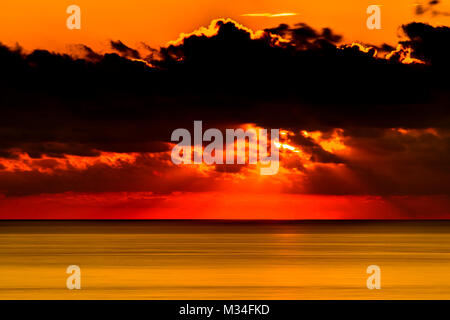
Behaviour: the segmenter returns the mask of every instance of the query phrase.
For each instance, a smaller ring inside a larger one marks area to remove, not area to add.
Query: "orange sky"
[[[97,50],[108,49],[108,40],[121,40],[131,46],[137,46],[142,41],[156,47],[177,38],[180,32],[189,32],[201,26],[208,25],[212,19],[220,17],[229,17],[253,29],[275,26],[282,22],[293,24],[299,22],[306,22],[315,28],[328,27],[345,36],[345,40],[379,44],[386,42],[392,45],[396,43],[398,26],[404,23],[423,20],[435,24],[449,24],[450,17],[425,15],[420,17],[414,16],[414,4],[423,2],[411,0],[377,0],[375,4],[382,5],[382,30],[367,30],[366,25],[366,8],[375,2],[367,0],[344,0],[340,1],[330,0],[313,1],[283,0],[274,1],[260,0],[235,1],[231,0],[193,0],[189,1],[175,0],[154,0],[150,1],[138,0],[119,1],[101,0],[92,1],[84,0],[68,1],[46,0],[16,0],[3,2],[0,11],[0,42],[10,45],[18,43],[27,49],[44,48],[59,51],[67,51],[70,44],[83,43]],[[67,30],[66,25],[67,14],[65,9],[72,4],[80,5],[82,16],[82,30]],[[280,17],[274,18],[241,16],[250,13],[282,13],[293,12],[296,16]],[[448,3],[443,3],[439,9],[446,11]]]
[[[370,196],[347,196],[284,194],[272,194],[256,193],[244,195],[240,193],[206,192],[196,193],[175,193],[167,195],[155,195],[150,192],[138,193],[130,192],[108,193],[74,193],[70,192],[53,195],[44,195],[6,198],[0,199],[0,220],[7,219],[236,219],[276,219],[291,220],[306,219],[441,219],[449,216],[450,199],[446,196],[394,196],[390,197]]]
[[[17,148],[14,157],[0,158],[0,173],[5,182],[5,190],[0,190],[0,219],[23,218],[249,218],[293,219],[342,218],[441,218],[450,216],[450,197],[438,188],[444,187],[441,168],[428,154],[445,153],[450,132],[429,127],[417,129],[387,128],[378,136],[352,136],[339,127],[329,131],[285,131],[280,148],[280,172],[276,176],[262,177],[257,167],[247,166],[237,170],[231,166],[226,168],[202,165],[176,167],[169,159],[170,151],[166,150],[144,153],[118,153],[101,150],[95,155],[84,156],[68,154],[63,157],[49,154],[33,157]],[[330,27],[336,33],[344,35],[344,42],[360,41],[367,43],[397,45],[399,25],[413,21],[425,21],[434,25],[450,23],[450,17],[424,15],[420,17],[414,15],[414,0],[390,0],[376,1],[382,8],[382,30],[368,30],[366,26],[366,8],[374,2],[351,0],[295,1],[291,0],[269,1],[262,0],[232,1],[130,0],[126,2],[77,0],[77,2],[17,0],[2,4],[0,12],[0,42],[13,46],[16,42],[28,50],[39,48],[62,52],[70,50],[70,45],[83,43],[97,51],[110,51],[109,40],[120,40],[130,47],[139,49],[142,41],[156,48],[178,38],[181,32],[189,33],[217,18],[228,17],[254,30],[289,23],[305,22],[315,29]],[[68,30],[66,26],[66,7],[73,4],[80,6],[82,14],[81,30]],[[71,148],[57,141],[48,141],[47,149],[60,151]],[[273,18],[249,16],[256,13],[266,14],[297,13],[293,15]],[[438,9],[446,12],[450,3],[444,2]],[[321,150],[323,161],[315,152]],[[301,144],[305,138],[310,144]]]

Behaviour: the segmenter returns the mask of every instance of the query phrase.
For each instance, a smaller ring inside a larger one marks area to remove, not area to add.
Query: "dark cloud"
[[[119,40],[115,41],[112,41],[110,42],[111,46],[111,48],[115,50],[125,57],[135,59],[140,59],[140,53],[135,49],[133,49],[127,46],[122,42]]]
[[[330,165],[324,161],[313,167],[304,168],[301,178],[292,179],[291,184],[285,184],[286,192],[316,194],[345,195],[379,195],[384,196],[395,195],[399,196],[426,195],[450,195],[450,143],[448,132],[443,135],[420,130],[414,132],[402,133],[392,129],[379,131],[378,137],[368,136],[360,137],[348,136],[345,140],[346,144],[351,150],[348,155],[342,155],[343,165]]]
[[[342,36],[334,34],[330,28],[324,28],[320,33],[308,25],[304,23],[298,23],[292,28],[286,24],[280,24],[278,27],[265,29],[265,33],[266,32],[270,34],[279,35],[290,40],[288,44],[294,46],[297,50],[307,49],[311,49],[329,43],[338,43],[342,40]]]
[[[83,45],[76,46],[77,54],[72,56],[41,50],[25,53],[19,48],[12,49],[0,45],[0,158],[15,159],[19,151],[26,152],[31,158],[44,160],[44,155],[54,158],[63,158],[67,155],[93,157],[102,152],[140,152],[156,153],[169,150],[168,142],[173,129],[181,127],[190,129],[194,120],[203,120],[205,127],[231,127],[244,123],[253,123],[266,128],[283,128],[296,132],[301,130],[330,132],[333,128],[342,128],[349,139],[367,139],[367,147],[387,152],[390,145],[392,154],[400,154],[412,147],[406,142],[389,144],[385,141],[382,149],[374,143],[390,128],[448,130],[450,122],[448,103],[450,96],[448,81],[441,81],[449,72],[448,54],[450,39],[449,28],[412,23],[402,27],[408,40],[399,43],[404,50],[387,59],[376,55],[376,48],[342,44],[341,36],[334,34],[331,29],[316,30],[305,24],[285,25],[255,33],[229,20],[215,21],[217,33],[213,35],[195,33],[158,50],[147,48],[150,52],[148,58],[117,40],[110,43],[117,53],[100,54]],[[401,189],[419,192],[419,173],[430,171],[427,187],[446,170],[447,164],[436,159],[449,155],[447,140],[431,141],[430,149],[417,149],[399,160],[385,176],[370,173],[371,167],[352,162],[325,150],[316,142],[297,135],[294,142],[309,153],[313,162],[333,165],[344,164],[355,171],[362,180],[372,181],[374,186],[389,185],[385,190],[400,193]],[[74,170],[67,181],[61,173],[45,178],[42,172],[22,173],[1,173],[0,186],[9,194],[18,194],[28,179],[34,178],[27,193],[38,192],[40,188],[53,191],[82,190],[99,190],[88,183],[94,179],[98,187],[113,179],[110,190],[147,190],[152,187],[146,184],[134,188],[118,183],[125,175],[96,165],[95,169],[81,173]],[[335,176],[337,183],[326,183],[327,166],[310,176],[310,191],[330,192],[340,184],[344,186],[340,192],[356,192],[358,184],[339,182],[340,176]],[[403,162],[415,162],[410,168],[417,171],[409,186],[395,180],[395,170],[401,170]],[[402,62],[407,50],[424,64]],[[238,172],[234,167],[217,167],[217,172]],[[51,168],[56,162],[45,160],[40,168]],[[377,194],[381,187],[360,188]],[[380,51],[389,52],[393,47],[383,46]],[[137,170],[129,179],[136,180],[139,174]],[[430,158],[423,158],[419,152],[426,152]]]
[[[119,161],[113,166],[105,162],[96,162],[82,170],[73,166],[61,168],[58,161],[63,159],[39,159],[27,162],[34,170],[26,171],[0,171],[0,194],[8,196],[23,196],[44,193],[52,194],[66,192],[132,192],[149,191],[155,194],[169,194],[173,192],[182,191],[198,192],[203,191],[212,191],[216,189],[211,183],[210,177],[204,175],[200,176],[188,168],[178,168],[171,164],[167,165],[170,161],[170,155],[164,154],[156,154],[152,156],[141,154],[131,161]],[[51,172],[44,171],[49,168]]]
[[[102,55],[97,53],[91,48],[83,44],[77,44],[69,47],[70,53],[72,57],[77,58],[85,59],[89,61],[92,61],[97,62],[101,60],[103,56]]]
[[[419,59],[430,63],[435,67],[440,68],[444,67],[448,70],[450,63],[449,59],[450,47],[450,28],[443,26],[435,27],[422,23],[411,23],[401,27],[409,39],[400,43],[405,47],[412,48],[413,56]]]
[[[423,15],[427,13],[431,13],[431,15],[436,16],[450,16],[450,13],[436,9],[441,2],[442,1],[436,0],[431,0],[424,4],[418,4],[416,5],[415,14],[418,15]]]

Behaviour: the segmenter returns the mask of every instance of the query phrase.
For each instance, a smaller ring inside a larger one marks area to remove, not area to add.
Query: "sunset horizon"
[[[350,69],[365,68],[368,76],[382,77],[373,67],[419,76],[433,71],[433,63],[442,64],[439,56],[432,53],[419,53],[415,37],[432,33],[448,35],[448,28],[419,23],[403,24],[402,39],[393,46],[377,46],[367,43],[345,42],[343,37],[326,28],[319,30],[304,23],[289,25],[280,23],[277,27],[253,30],[231,19],[214,19],[210,24],[179,36],[158,49],[148,47],[134,48],[119,40],[111,40],[109,49],[98,52],[84,44],[72,45],[69,54],[40,50],[23,50],[19,47],[2,47],[2,54],[27,73],[26,68],[40,70],[39,65],[62,77],[71,77],[76,64],[83,68],[56,99],[48,100],[52,105],[77,94],[75,90],[83,90],[83,72],[94,74],[94,82],[86,86],[102,86],[100,93],[83,93],[85,102],[77,98],[71,103],[96,104],[88,107],[107,116],[80,123],[86,117],[79,107],[67,109],[67,115],[48,108],[49,115],[68,122],[77,133],[73,136],[54,126],[54,119],[49,122],[50,127],[39,129],[33,122],[16,132],[5,128],[2,135],[18,142],[4,140],[0,156],[0,219],[288,219],[441,219],[450,217],[449,185],[435,186],[439,175],[449,175],[446,170],[428,166],[438,160],[424,157],[419,153],[447,150],[450,133],[440,118],[440,101],[434,99],[435,108],[426,124],[415,120],[427,103],[423,95],[408,108],[408,98],[395,95],[379,83],[373,83],[375,90],[380,90],[380,105],[386,99],[406,99],[400,105],[415,112],[404,118],[394,116],[387,125],[382,123],[390,103],[374,107],[370,117],[381,117],[362,120],[351,108],[365,108],[341,95],[344,88],[331,88],[335,102],[319,97],[320,102],[314,101],[321,93],[311,86],[331,86],[333,79],[319,77],[303,85],[310,88],[307,93],[281,95],[279,84],[274,84],[274,92],[262,100],[242,91],[247,82],[255,90],[263,84],[252,83],[254,75],[245,80],[236,73],[235,101],[224,99],[231,110],[214,114],[206,110],[219,103],[213,95],[222,96],[221,91],[207,83],[204,89],[212,102],[194,97],[182,86],[189,68],[196,68],[201,79],[225,71],[217,64],[217,70],[209,71],[202,65],[219,63],[214,60],[206,61],[202,49],[211,56],[235,64],[248,58],[237,53],[220,57],[221,44],[250,47],[256,55],[260,49],[268,66],[244,71],[262,75],[266,67],[269,76],[284,76],[285,71],[272,60],[284,55],[294,63],[299,59],[316,63],[307,53],[324,55],[323,61],[334,55]],[[258,172],[259,165],[202,164],[174,165],[168,158],[176,142],[170,141],[170,133],[180,126],[192,131],[194,120],[203,120],[208,128],[218,127],[225,134],[225,128],[238,129],[280,128],[281,136],[276,148],[280,151],[279,169],[275,175],[261,176]],[[109,91],[105,71],[113,77],[134,76],[133,85],[118,89],[131,97],[110,98],[117,94]],[[312,79],[321,73],[332,75],[335,71],[303,65],[304,71]],[[136,124],[121,122],[117,116],[130,112],[144,115]],[[339,119],[336,107],[326,107],[331,102],[353,115]],[[151,103],[172,111],[158,111],[157,121],[153,123]],[[149,81],[162,93],[147,93],[142,81]],[[170,97],[169,86],[180,86],[178,97]],[[33,126],[42,132],[35,142],[30,139]],[[276,111],[285,107],[292,119],[285,119]],[[370,89],[356,93],[355,100],[371,94]],[[233,116],[233,103],[244,111],[237,117]],[[314,107],[316,103],[329,114],[315,114]],[[398,171],[405,164],[412,169],[407,175]],[[131,100],[134,96],[144,97],[140,106]],[[192,105],[192,114],[182,108],[183,104]],[[124,135],[110,130],[111,126],[118,126]],[[115,114],[107,115],[108,104],[113,106]],[[301,18],[293,13],[275,17]],[[80,130],[91,130],[91,136],[83,135]],[[378,172],[370,172],[372,164],[378,166]],[[171,83],[171,72],[179,78]],[[401,87],[422,85],[412,82]],[[103,134],[96,130],[97,126],[103,126]],[[71,112],[77,119],[66,118]],[[428,172],[425,177],[421,172],[425,167]],[[351,80],[348,85],[360,86]],[[53,69],[59,64],[63,70]],[[153,82],[159,77],[163,82]],[[425,143],[431,143],[427,151]]]
[[[352,303],[323,300],[368,300],[355,303],[376,315],[384,313],[382,306],[397,307],[399,319],[423,307],[432,319],[433,304],[399,304],[390,300],[450,300],[450,79],[450,0],[326,0],[314,1],[280,0],[159,0],[97,1],[16,0],[2,3],[0,22],[0,300],[114,300],[109,303],[95,301],[63,304],[63,308],[84,315],[83,305],[93,307],[101,317],[133,318],[133,314],[158,319],[285,319],[302,316],[308,309],[319,317],[364,316]],[[13,304],[14,311],[31,310],[34,317],[45,302]],[[64,315],[48,304],[44,314]]]

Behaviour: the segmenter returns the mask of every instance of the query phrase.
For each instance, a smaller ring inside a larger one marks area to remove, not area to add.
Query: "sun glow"
[[[310,138],[320,145],[324,150],[333,153],[346,149],[348,147],[344,143],[344,139],[343,135],[344,131],[343,129],[335,129],[329,137],[325,137],[324,133],[317,131],[309,132],[305,130],[301,131],[301,133],[305,138]]]
[[[412,57],[412,52],[411,48],[406,48],[402,46],[404,45],[399,44],[395,50],[391,52],[386,55],[385,59],[389,60],[394,58],[400,62],[404,64],[425,64],[425,62],[418,59]]]

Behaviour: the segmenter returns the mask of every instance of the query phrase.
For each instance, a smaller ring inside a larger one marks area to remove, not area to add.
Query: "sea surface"
[[[293,222],[265,221],[0,221],[0,299],[450,299],[450,221],[297,221]],[[69,265],[78,265],[81,271],[81,290],[69,290],[66,286],[67,275],[66,270]],[[380,289],[369,290],[366,283],[369,276],[366,271],[369,265],[380,266]]]

